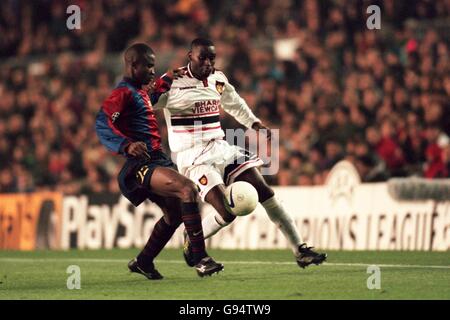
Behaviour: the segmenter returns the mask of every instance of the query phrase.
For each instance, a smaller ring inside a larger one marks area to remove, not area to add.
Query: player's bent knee
[[[198,196],[198,192],[197,188],[193,182],[187,179],[181,183],[179,192],[179,196],[182,202],[197,202]]]
[[[181,216],[180,215],[174,216],[170,216],[172,215],[165,214],[164,216],[164,220],[166,223],[168,225],[174,228],[178,228],[178,227],[182,222]]]
[[[245,171],[237,177],[236,181],[244,181],[249,183],[253,185],[257,191],[260,203],[261,203],[271,198],[275,195],[272,189],[261,175],[254,167],[250,169]]]
[[[261,203],[271,198],[275,195],[273,189],[269,186],[267,184],[263,184],[262,186],[256,188],[258,193],[259,201]]]

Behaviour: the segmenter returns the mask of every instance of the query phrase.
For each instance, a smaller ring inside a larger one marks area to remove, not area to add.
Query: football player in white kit
[[[320,264],[327,258],[326,254],[316,252],[303,243],[291,216],[286,212],[257,168],[264,163],[261,159],[242,148],[228,143],[223,139],[225,135],[219,120],[219,108],[222,108],[244,126],[256,130],[266,129],[268,139],[270,139],[270,132],[253,113],[222,72],[214,69],[216,53],[214,45],[210,40],[199,38],[192,41],[188,65],[180,69],[185,75],[172,81],[170,77],[163,76],[156,82],[152,99],[155,110],[163,108],[168,130],[170,148],[177,164],[179,172],[189,178],[197,184],[201,198],[212,205],[218,212],[205,217],[202,221],[202,225],[205,239],[210,237],[232,222],[237,217],[226,210],[227,205],[224,195],[225,186],[235,181],[247,181],[257,189],[260,202],[270,218],[279,228],[290,243],[298,264],[302,268],[311,264]],[[188,264],[192,266],[189,239],[185,236],[184,256]]]

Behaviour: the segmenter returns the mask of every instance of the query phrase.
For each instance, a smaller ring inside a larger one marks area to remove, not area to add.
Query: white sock
[[[302,241],[297,228],[292,218],[284,209],[280,202],[279,202],[274,195],[273,197],[268,199],[261,204],[265,209],[271,221],[275,223],[284,235],[289,242],[295,255],[298,256],[298,247],[302,242]]]
[[[224,221],[222,217],[217,213],[211,213],[202,220],[202,225],[204,237],[206,239],[212,236],[218,232],[221,229],[231,223]]]

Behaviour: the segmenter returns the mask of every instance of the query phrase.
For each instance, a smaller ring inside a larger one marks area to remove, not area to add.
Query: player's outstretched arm
[[[243,98],[241,98],[232,85],[225,81],[225,87],[221,99],[221,104],[224,110],[236,119],[236,120],[247,128],[251,128],[253,124],[262,122],[256,117]]]

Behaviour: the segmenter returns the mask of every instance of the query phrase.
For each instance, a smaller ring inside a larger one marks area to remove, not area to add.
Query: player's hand
[[[148,95],[150,95],[155,92],[156,86],[156,81],[151,81],[149,84],[145,85],[144,85],[142,89],[147,91]]]
[[[143,142],[139,141],[137,142],[133,142],[128,145],[125,150],[126,153],[135,157],[143,157],[147,155],[148,153],[146,144]]]
[[[170,70],[166,72],[164,77],[167,77],[171,79],[172,80],[178,79],[184,76],[187,72],[187,71],[180,68],[178,69],[176,69]],[[149,84],[145,86],[144,91],[145,89],[148,93],[150,95],[155,92],[157,85],[157,81],[159,80],[156,80],[149,83]],[[170,84],[169,87],[170,89]]]
[[[261,122],[256,122],[252,125],[252,129],[258,132],[261,130],[265,130],[265,132],[267,140],[271,140],[271,131],[268,127],[264,126]]]
[[[167,76],[174,80],[177,79],[182,78],[185,74],[186,76],[187,70],[180,68],[179,68],[177,69],[170,70],[166,72]]]

